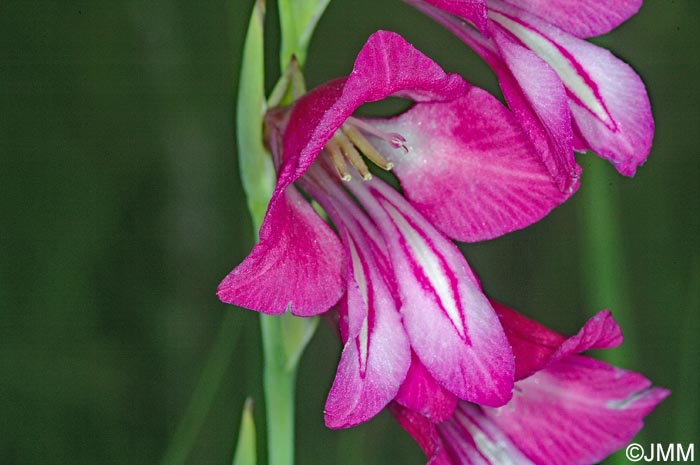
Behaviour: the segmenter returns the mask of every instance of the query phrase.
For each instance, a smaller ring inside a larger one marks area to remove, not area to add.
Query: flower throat
[[[348,163],[359,173],[363,180],[371,180],[372,176],[362,155],[380,168],[389,171],[393,168],[394,164],[381,154],[363,134],[363,131],[385,140],[394,148],[400,148],[408,152],[405,138],[397,133],[389,133],[382,131],[363,121],[353,117],[349,117],[340,129],[339,128],[325,146],[327,152],[340,179],[349,182],[352,178]]]

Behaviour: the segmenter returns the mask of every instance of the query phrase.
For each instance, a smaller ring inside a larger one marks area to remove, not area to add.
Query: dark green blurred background
[[[217,282],[249,252],[253,237],[237,172],[233,108],[242,41],[252,1],[1,1],[0,11],[0,464],[155,464],[160,462],[178,427],[222,326],[225,344],[218,348],[224,377],[199,389],[213,394],[212,408],[197,430],[187,464],[230,464],[244,396],[254,396],[258,426],[263,427],[260,340],[256,314],[220,304],[214,295]],[[655,146],[647,164],[629,181],[589,156],[579,157],[585,170],[580,193],[533,228],[487,243],[462,247],[492,296],[564,332],[574,332],[594,311],[607,307],[620,314],[633,351],[613,353],[624,367],[642,372],[674,393],[647,419],[645,442],[698,442],[699,302],[700,275],[699,224],[700,173],[698,71],[700,3],[695,0],[648,0],[639,15],[613,33],[597,40],[634,65],[648,85],[657,124]],[[379,27],[398,31],[445,67],[494,92],[498,89],[488,69],[461,43],[398,0],[334,0],[321,21],[306,66],[310,87],[349,71],[355,55],[368,35]],[[335,432],[323,428],[322,409],[341,348],[323,324],[303,359],[299,375],[297,464],[422,464],[425,460],[416,445],[385,414],[354,430]],[[611,265],[597,258],[588,238],[591,223],[602,207],[596,198],[610,201],[618,239],[609,241]],[[621,283],[614,296],[606,294],[594,277],[607,272]],[[276,46],[270,45],[269,86],[275,81]],[[269,2],[268,26],[275,27],[274,2]]]

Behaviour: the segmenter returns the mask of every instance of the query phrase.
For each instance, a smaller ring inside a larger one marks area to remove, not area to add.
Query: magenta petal
[[[318,215],[307,201],[292,187],[276,197],[271,202],[260,232],[260,241],[243,262],[224,278],[217,290],[218,297],[224,302],[269,314],[279,314],[289,310],[297,316],[308,316],[322,313],[335,304],[344,292],[345,285],[342,276],[344,254],[340,242],[334,232]]]
[[[592,349],[601,349],[614,347],[622,343],[622,335],[619,327],[608,310],[601,311],[591,318],[576,335],[568,338],[525,316],[491,299],[491,303],[497,314],[513,350],[516,362],[516,380],[520,380],[565,357]]]
[[[436,463],[454,465],[534,465],[518,448],[499,427],[492,422],[482,411],[478,406],[461,401],[450,420],[436,426],[440,441],[437,450],[436,458],[440,458],[440,451],[444,451],[443,456],[452,457],[452,461],[441,459]]]
[[[356,58],[353,70],[348,78],[332,81],[308,93],[297,102],[292,112],[284,137],[284,157],[279,176],[278,189],[282,189],[300,177],[311,164],[335,132],[358,107],[366,103],[380,100],[392,95],[420,101],[440,101],[451,100],[463,94],[466,89],[466,82],[456,74],[446,74],[438,65],[407,42],[398,34],[379,30],[371,36]]]
[[[494,238],[511,231],[523,228],[539,220],[571,195],[560,192],[512,115],[493,96],[473,86],[465,96],[452,102],[436,104],[418,104],[397,118],[385,122],[375,121],[374,125],[388,132],[398,132],[406,138],[409,153],[393,155],[394,171],[400,180],[405,194],[417,210],[446,235],[461,241],[479,241]],[[387,142],[376,140],[377,147],[386,147],[383,153],[392,153]]]
[[[502,430],[519,449],[537,465],[588,465],[598,462],[611,453],[627,444],[642,427],[644,417],[670,392],[660,388],[651,388],[649,380],[639,374],[619,369],[584,356],[569,356],[528,378],[516,383],[516,394],[508,405],[498,409],[483,408],[485,416]]]
[[[454,395],[442,387],[431,375],[415,354],[412,353],[409,371],[395,398],[396,402],[407,408],[419,413],[436,424],[447,419],[453,414],[458,400]]]
[[[444,454],[440,438],[437,432],[436,425],[423,415],[397,403],[390,403],[389,408],[391,413],[397,421],[416,441],[428,458],[432,458],[427,465],[462,465],[460,464],[455,464]]]
[[[619,172],[628,176],[633,175],[637,167],[645,161],[650,150],[654,129],[654,125],[649,102],[644,85],[638,75],[626,64],[604,49],[570,35],[540,19],[506,3],[496,0],[490,0],[490,18],[545,60],[557,73],[566,87],[573,119],[582,138],[589,148],[613,163]]]
[[[570,112],[564,87],[556,72],[544,61],[532,52],[517,43],[492,24],[489,30],[495,41],[488,40],[467,24],[444,11],[419,1],[413,5],[444,26],[477,52],[494,70],[509,106],[561,191],[572,192],[577,189],[580,169],[575,160],[572,148],[572,133]]]
[[[302,187],[317,199],[339,229],[345,246],[347,290],[345,298],[341,301],[339,326],[344,346],[336,376],[327,400],[325,410],[325,420],[328,427],[339,428],[353,426],[369,419],[381,411],[396,395],[407,373],[411,360],[410,346],[399,315],[398,306],[392,294],[393,278],[387,266],[386,247],[378,231],[345,190],[339,186],[337,178],[332,178],[316,163],[301,180]]]
[[[412,347],[432,376],[443,386],[458,397],[487,405],[502,405],[511,397],[514,368],[512,353],[494,311],[480,289],[463,256],[455,246],[437,231],[395,191],[377,178],[369,182],[352,180],[348,185],[376,223],[385,238],[395,273],[402,305],[401,314]]]
[[[328,82],[310,91],[296,101],[290,115],[284,135],[283,146],[283,157],[278,176],[278,189],[283,189],[298,179],[309,168],[325,145],[335,132],[359,105],[343,106],[339,105],[348,78],[339,78]]]
[[[346,307],[341,316],[359,312],[362,319],[357,326],[354,315],[346,316],[350,321],[348,327],[349,336],[343,350],[336,377],[326,402],[325,413],[326,425],[331,428],[342,428],[356,425],[368,420],[381,411],[396,395],[408,371],[411,357],[408,339],[403,329],[397,307],[371,256],[366,255],[369,247],[361,237],[346,235],[349,263]]]
[[[533,14],[575,36],[583,38],[591,37],[607,33],[638,12],[642,4],[642,0],[505,0],[510,3]]]
[[[515,356],[515,379],[519,380],[531,375],[546,365],[557,350],[566,341],[566,337],[527,317],[491,299],[492,305],[498,316]]]
[[[601,101],[605,104],[612,119],[607,124],[595,115],[586,107],[575,100],[571,99],[571,111],[578,130],[589,149],[611,162],[620,173],[626,176],[633,176],[637,168],[645,162],[650,152],[654,133],[654,123],[649,100],[644,84],[631,67],[617,58],[608,51],[585,42],[581,42],[580,47],[570,47],[585,68],[598,87]]]
[[[380,308],[381,302],[375,302],[375,307],[368,311],[372,318],[367,322],[368,328],[355,337],[348,340],[344,347],[335,380],[328,396],[325,408],[325,422],[329,428],[343,428],[353,426],[368,420],[380,412],[395,396],[406,374],[410,361],[410,350],[407,337],[401,325],[401,319],[395,307],[385,306]],[[360,293],[356,286],[350,286],[348,290],[348,305],[356,305]]]
[[[452,15],[468,21],[478,28],[482,33],[486,33],[487,13],[486,0],[405,0],[406,2],[415,6],[420,3],[426,3],[442,10]]]
[[[492,34],[503,62],[492,62],[495,71],[507,102],[533,143],[537,152],[563,191],[575,190],[581,171],[574,158],[572,143],[573,138],[570,113],[565,89],[558,75],[548,64],[531,51],[519,45],[497,28],[493,28]]]
[[[623,343],[623,338],[621,329],[608,310],[604,310],[599,312],[587,321],[583,328],[574,336],[567,339],[557,350],[553,355],[549,363],[552,363],[569,355],[578,354],[591,349],[603,349],[616,347]]]

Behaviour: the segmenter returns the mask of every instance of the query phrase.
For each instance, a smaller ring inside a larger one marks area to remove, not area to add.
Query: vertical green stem
[[[266,406],[268,453],[268,465],[294,465],[295,397],[295,387],[298,362],[302,353],[315,331],[319,318],[297,318],[288,313],[274,316],[260,315],[260,322],[262,335],[264,358],[263,384]]]
[[[296,366],[286,367],[286,359],[280,338],[284,336],[281,329],[280,319],[290,317],[286,316],[274,316],[260,315],[260,322],[262,334],[264,356],[264,364],[263,381],[266,407],[268,458],[268,465],[294,465],[294,420],[295,410],[294,406],[296,373]]]
[[[263,32],[264,2],[257,0],[252,14],[244,48],[237,108],[237,132],[239,164],[243,186],[246,192],[254,230],[259,231],[275,182],[275,176],[270,157],[263,143],[263,120],[266,109],[266,101],[264,93],[264,36]],[[264,363],[263,384],[265,403],[269,465],[294,465],[294,387],[296,376],[296,364],[288,368],[284,342],[288,338],[281,321],[286,315],[273,317],[260,314],[260,323],[262,334]]]
[[[266,412],[268,455],[268,465],[294,465],[294,407],[296,372],[299,358],[314,332],[317,325],[317,318],[298,319],[287,313],[279,316],[260,315],[264,361],[263,383]],[[245,42],[237,109],[237,129],[239,162],[241,175],[255,231],[259,230],[275,184],[275,177],[270,157],[263,143],[263,120],[267,105],[264,95],[264,1],[257,0],[251,19]],[[309,40],[317,22],[330,0],[280,0],[278,3],[282,33],[280,86],[276,86],[270,100],[275,104],[289,104],[292,97],[287,87],[298,83],[301,75],[299,64],[304,62]]]

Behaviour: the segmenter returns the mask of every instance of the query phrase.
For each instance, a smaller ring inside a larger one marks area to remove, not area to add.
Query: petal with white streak
[[[533,52],[522,46],[496,27],[492,27],[492,36],[499,52],[499,58],[491,57],[491,64],[498,77],[506,101],[532,142],[537,152],[562,191],[568,192],[577,190],[581,170],[574,159],[572,122],[566,92],[561,80],[554,70],[543,60]]]
[[[626,445],[643,426],[643,418],[662,400],[670,393],[664,389],[650,387],[650,382],[640,374],[620,369],[581,355],[571,355],[551,365],[532,376],[516,383],[516,393],[510,403],[499,409],[484,408],[483,413],[536,465],[587,465],[598,462],[616,450]]]
[[[408,339],[403,329],[397,307],[374,263],[364,247],[359,247],[350,236],[346,236],[349,259],[348,288],[346,300],[341,311],[341,318],[351,311],[359,311],[365,315],[355,333],[350,333],[342,353],[336,376],[325,405],[325,422],[329,428],[341,428],[353,426],[368,420],[381,411],[396,395],[409,367],[410,361],[410,351]]]
[[[393,280],[387,265],[386,247],[375,227],[344,190],[339,187],[337,180],[315,165],[302,180],[303,187],[318,200],[340,230],[348,259],[346,268],[347,292],[340,305],[340,328],[344,346],[335,379],[328,396],[325,408],[325,424],[331,428],[341,428],[353,426],[368,420],[381,411],[396,395],[407,373],[411,360],[410,346],[401,322],[397,304],[391,291]]]
[[[540,19],[507,3],[496,0],[491,0],[489,18],[514,36],[548,63],[557,73],[566,87],[571,111],[578,131],[589,148],[611,162],[621,174],[632,176],[649,154],[654,131],[654,123],[646,90],[641,80],[631,67],[617,58],[608,51],[571,35]]]
[[[413,349],[433,377],[447,389],[459,397],[486,405],[502,405],[510,398],[513,380],[514,364],[511,351],[499,322],[487,299],[481,292],[476,281],[463,256],[455,246],[443,236],[402,197],[377,178],[369,182],[351,180],[349,187],[376,223],[387,243],[390,257],[395,273],[402,305],[400,311]]]
[[[489,34],[493,40],[489,40],[456,16],[423,2],[411,2],[414,6],[444,26],[477,52],[493,69],[497,76],[506,101],[537,153],[562,192],[572,192],[577,189],[581,168],[576,164],[572,147],[572,128],[570,111],[564,86],[554,70],[543,60],[534,53],[518,43],[495,24],[489,23]]]

